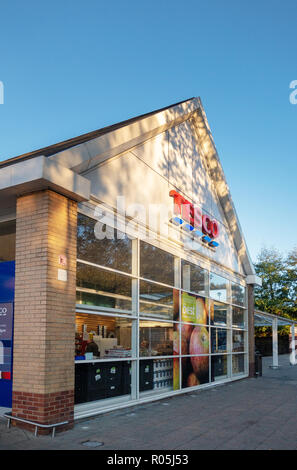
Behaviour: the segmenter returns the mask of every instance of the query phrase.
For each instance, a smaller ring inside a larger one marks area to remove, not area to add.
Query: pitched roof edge
[[[196,115],[196,131],[201,144],[201,149],[205,157],[212,180],[215,188],[231,233],[233,238],[234,243],[246,275],[256,275],[255,270],[248,249],[230,191],[220,160],[203,106],[200,98],[199,97],[200,104],[199,111]]]
[[[187,102],[193,100],[193,97],[174,104],[125,120],[99,129],[94,131],[89,132],[70,139],[53,144],[49,146],[10,158],[0,162],[0,168],[16,163],[20,161],[24,161],[39,156],[46,156],[46,157],[54,155],[58,153],[94,139],[103,135],[131,124],[171,108]]]

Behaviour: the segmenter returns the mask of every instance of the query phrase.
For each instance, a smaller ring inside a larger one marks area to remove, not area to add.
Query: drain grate
[[[105,443],[93,440],[86,440],[88,441],[81,442],[81,445],[88,447],[93,447],[91,448],[103,446],[104,444]]]

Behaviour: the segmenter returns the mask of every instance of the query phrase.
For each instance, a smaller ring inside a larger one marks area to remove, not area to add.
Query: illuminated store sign
[[[215,239],[219,236],[219,227],[218,222],[207,214],[203,213],[201,208],[195,204],[192,204],[176,191],[172,190],[169,195],[174,198],[174,216],[171,222],[179,226],[191,233],[195,237],[199,238],[210,247],[216,247],[220,245]]]

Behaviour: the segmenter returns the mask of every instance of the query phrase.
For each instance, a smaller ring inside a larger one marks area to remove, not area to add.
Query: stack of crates
[[[129,388],[129,383],[131,383],[131,379],[129,379],[129,368],[126,363],[118,362],[95,363],[81,364],[76,364],[75,379],[75,404],[93,401],[113,397],[119,396],[126,393],[130,393]]]
[[[172,388],[173,382],[173,360],[171,359],[162,359],[160,360],[155,360],[154,363],[153,389],[161,389],[168,388],[168,387]]]

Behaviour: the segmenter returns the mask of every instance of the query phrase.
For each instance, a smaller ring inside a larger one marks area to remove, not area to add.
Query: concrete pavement
[[[278,449],[297,450],[297,366],[289,366],[289,356],[279,356],[280,369],[272,370],[267,365],[272,363],[272,358],[263,358],[263,377],[246,379],[210,389],[178,396],[149,404],[141,405],[78,421],[72,430],[62,433],[57,433],[54,439],[49,436],[36,437],[32,434],[14,427],[7,429],[5,419],[0,418],[0,449],[90,450],[176,450],[249,449]],[[103,442],[103,446],[94,446]]]

